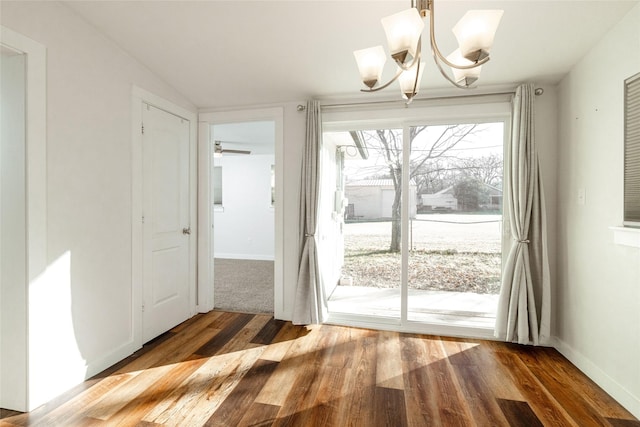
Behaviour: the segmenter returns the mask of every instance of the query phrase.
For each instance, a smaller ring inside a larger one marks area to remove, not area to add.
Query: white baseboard
[[[574,349],[566,343],[556,337],[554,340],[554,347],[565,357],[592,380],[637,418],[640,418],[640,396],[636,396],[616,381],[584,355]]]
[[[87,364],[85,379],[88,379],[128,357],[141,347],[135,345],[135,342],[132,340],[125,343],[118,348],[97,360],[91,362]]]

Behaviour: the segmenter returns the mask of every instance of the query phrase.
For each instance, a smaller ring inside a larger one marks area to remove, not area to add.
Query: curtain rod
[[[463,95],[443,96],[427,98],[417,98],[413,100],[413,102],[456,99],[463,98],[490,96],[513,95],[517,92],[513,91],[494,92],[478,94]],[[321,104],[321,108],[336,108],[356,106],[376,105],[391,104],[395,105],[404,101],[394,100],[386,100],[384,101],[354,102],[352,103],[328,104]],[[536,88],[534,92],[538,97],[544,93],[544,88]],[[298,111],[303,111],[306,107],[302,105],[298,105]]]

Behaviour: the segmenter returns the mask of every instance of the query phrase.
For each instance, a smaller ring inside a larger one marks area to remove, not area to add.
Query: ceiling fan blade
[[[247,155],[251,153],[251,151],[247,150],[242,150],[226,149],[222,149],[221,152],[224,153],[243,154],[247,154]]]

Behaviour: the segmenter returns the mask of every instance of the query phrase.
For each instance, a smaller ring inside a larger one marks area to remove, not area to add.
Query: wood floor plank
[[[261,357],[266,360],[281,361],[285,356],[293,344],[295,340],[307,334],[308,332],[306,328],[294,325],[289,322],[287,322],[279,331],[263,353]]]
[[[286,324],[288,322],[271,318],[251,341],[252,343],[257,344],[268,345],[272,343],[277,335]]]
[[[213,322],[222,315],[224,314],[224,312],[218,311],[212,311],[210,312],[197,314],[184,322],[181,323],[170,330],[170,332],[177,334],[186,330],[191,330],[194,328],[195,324],[201,322],[204,318],[209,322]]]
[[[341,393],[342,397],[338,411],[337,425],[363,425],[363,420],[372,420],[375,413],[374,407],[375,393],[375,385],[376,353],[377,337],[374,335],[364,334],[357,342],[356,348],[353,354],[353,364],[347,372],[348,376],[345,379]]]
[[[309,418],[320,425],[327,427],[342,427],[339,423],[339,410],[341,399],[341,392],[344,386],[345,380],[344,369],[325,364],[321,373],[315,401],[309,412]]]
[[[232,353],[222,354],[209,358],[201,367],[185,380],[181,386],[145,416],[144,420],[170,426],[202,426],[231,393],[235,387],[258,359],[263,349],[259,348],[244,350],[242,354]]]
[[[267,315],[254,315],[245,325],[234,334],[233,339],[230,340],[217,351],[216,354],[223,353],[229,353],[243,350],[249,348],[253,348],[261,346],[260,344],[253,344],[251,342],[256,335],[264,326],[268,322],[270,317]]]
[[[137,397],[107,419],[109,424],[119,426],[136,425],[142,421],[146,414],[162,402],[183,385],[184,380],[188,377],[205,363],[205,359],[187,361],[172,365],[171,371],[159,378],[150,385]]]
[[[337,419],[339,400],[335,397],[340,395],[345,380],[342,365],[337,366],[332,362],[335,358],[342,359],[343,350],[342,343],[350,339],[344,328],[322,329],[313,331],[316,344],[301,362],[307,367],[291,388],[287,401],[283,406],[279,414],[280,419],[275,425],[322,425],[327,427],[340,425]]]
[[[462,392],[465,400],[474,416],[474,421],[481,426],[487,425],[496,426],[508,426],[508,422],[496,401],[493,393],[483,377],[483,367],[479,364],[480,358],[476,356],[479,344],[458,339],[441,339],[440,343],[446,355],[446,360],[450,364],[457,379],[456,383]]]
[[[219,426],[221,427],[239,424],[245,414],[245,408],[249,407],[255,400],[255,398],[277,366],[278,362],[262,360],[257,360],[256,362],[243,377],[234,389],[208,420],[204,426]],[[266,420],[257,418],[256,422],[262,422]]]
[[[567,377],[557,375],[559,374],[551,364],[539,362],[539,358],[542,354],[540,349],[536,351],[521,351],[519,355],[534,376],[564,409],[578,425],[586,427],[591,426],[599,426],[606,425],[607,421],[597,411],[590,403],[585,400],[581,391],[567,382]]]
[[[285,420],[284,424],[290,423],[294,425],[308,425],[309,410],[315,405],[323,372],[323,360],[333,352],[332,345],[335,340],[335,335],[328,333],[322,328],[315,328],[310,335],[304,338],[312,345],[307,346],[305,351],[295,353],[295,363],[300,365],[303,369],[297,369],[298,373],[294,379],[288,395],[282,405],[279,417]]]
[[[271,377],[264,386],[260,394],[256,397],[256,402],[266,404],[283,407],[286,403],[291,389],[297,377],[297,371],[303,364],[305,359],[310,352],[314,351],[316,344],[314,340],[315,336],[313,332],[320,328],[316,327],[310,327],[308,332],[304,335],[295,340],[289,348]]]
[[[452,426],[464,426],[475,425],[473,418],[467,403],[463,396],[445,352],[438,339],[415,335],[406,335],[402,338],[403,348],[403,363],[405,367],[405,397],[407,408],[409,424],[418,426],[422,425],[439,426],[443,425]]]
[[[141,371],[134,375],[132,373],[129,379],[113,389],[109,391],[100,398],[93,402],[87,402],[88,406],[84,411],[84,414],[89,417],[107,421],[114,415],[132,402],[144,398],[144,393],[165,376],[170,374],[176,367],[168,365]]]
[[[492,392],[483,379],[478,367],[473,365],[460,365],[452,364],[453,369],[458,378],[458,381],[466,401],[474,415],[474,421],[480,426],[488,425],[495,426],[503,426],[508,427],[509,424],[502,411],[498,405]]]
[[[506,352],[496,352],[496,357],[508,370],[509,377],[513,384],[516,384],[533,411],[541,422],[545,425],[553,425],[562,426],[581,427],[573,421],[566,411],[555,400],[530,371],[526,365],[517,355]]]
[[[474,349],[473,353],[470,352],[466,354],[474,359],[474,364],[478,366],[484,380],[487,385],[496,399],[502,399],[514,401],[525,401],[524,397],[516,385],[510,381],[504,379],[508,377],[507,368],[498,361],[494,353],[495,350],[493,346],[483,345],[477,345]]]
[[[395,426],[400,427],[408,425],[405,401],[404,390],[377,386],[374,393],[374,406],[375,410],[372,418],[374,426]]]
[[[563,378],[564,382],[576,390],[580,390],[580,395],[604,417],[614,419],[635,421],[635,419],[632,414],[616,402],[610,395],[600,388],[590,379],[571,364],[555,349],[545,349],[543,365],[553,369],[555,378]]]
[[[276,406],[263,404],[253,402],[248,408],[244,416],[238,424],[238,427],[271,427],[276,421],[278,412],[280,411],[280,407]]]
[[[237,333],[244,328],[244,326],[254,318],[254,315],[237,313],[229,313],[229,316],[220,316],[220,320],[226,323],[219,326],[222,330],[209,341],[196,350],[194,353],[203,357],[209,357],[214,355],[220,351],[228,342],[232,340]]]
[[[87,410],[89,406],[99,401],[106,395],[112,392],[115,392],[134,376],[134,374],[114,374],[102,380],[98,381],[95,385],[79,394],[62,405],[39,417],[31,419],[28,424],[33,425],[49,425],[54,426],[63,425],[69,423],[76,417],[83,414]]]
[[[391,388],[400,390],[404,390],[403,369],[402,364],[398,363],[400,356],[400,345],[399,334],[396,332],[381,331],[378,335],[377,348],[376,385],[379,387]]]
[[[521,401],[516,401],[505,399],[497,399],[497,402],[509,423],[510,427],[544,427],[530,407],[527,402]]]
[[[54,427],[99,426],[180,426],[197,427],[205,425],[272,426],[394,426],[483,427],[489,425],[516,427],[560,426],[579,427],[594,425],[618,427],[640,427],[640,422],[555,350],[496,342],[379,331],[330,325],[296,326],[288,322],[275,321],[271,316],[221,312],[213,312],[196,316],[149,343],[136,353],[32,412],[23,414],[0,410],[0,427],[50,426]]]
[[[169,340],[165,339],[153,348],[153,351],[146,351],[142,354],[134,358],[128,363],[122,365],[115,373],[122,373],[133,372],[146,369],[164,364],[176,363],[184,360],[185,356],[192,354],[202,345],[213,338],[221,330],[210,327],[210,324],[220,317],[207,314],[208,315],[196,316],[190,324],[190,328],[181,330],[176,333],[171,333]]]
[[[607,418],[608,424],[609,422],[612,427],[640,427],[640,421],[637,420],[625,419]]]

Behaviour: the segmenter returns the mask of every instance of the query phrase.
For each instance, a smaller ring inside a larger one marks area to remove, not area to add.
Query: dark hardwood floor
[[[553,349],[527,347],[495,342],[379,331],[326,325],[303,328],[265,316],[223,312],[210,312],[193,318],[146,345],[140,351],[46,405],[26,415],[3,410],[0,426],[289,426],[592,426],[639,427],[640,422]]]

